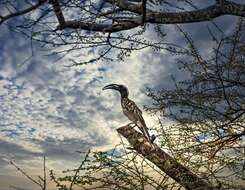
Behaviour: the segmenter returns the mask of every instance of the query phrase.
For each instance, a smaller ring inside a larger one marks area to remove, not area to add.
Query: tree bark
[[[120,9],[134,13],[139,14],[139,16],[134,16],[131,18],[126,17],[122,19],[122,18],[119,19],[115,18],[113,23],[104,24],[96,23],[91,23],[85,22],[81,20],[66,20],[63,18],[61,18],[62,12],[61,8],[58,4],[59,0],[53,0],[52,2],[54,9],[56,15],[59,22],[57,29],[60,30],[67,28],[87,30],[98,32],[110,33],[122,31],[142,26],[142,15],[144,18],[144,23],[159,24],[170,24],[191,23],[205,21],[209,21],[220,16],[226,15],[230,15],[239,16],[245,17],[245,5],[227,1],[223,0],[216,1],[216,3],[206,8],[192,11],[174,12],[160,12],[154,11],[147,9],[142,9],[143,4],[131,3],[130,1],[112,0],[108,0],[106,1],[116,6]],[[59,21],[62,20],[62,22]]]
[[[118,133],[125,137],[135,150],[157,166],[170,177],[180,184],[182,186],[189,190],[216,190],[218,189],[214,187],[210,184],[199,177],[191,171],[186,167],[179,163],[173,158],[163,150],[155,144],[153,144],[149,143],[143,135],[128,125],[124,126],[117,129]]]

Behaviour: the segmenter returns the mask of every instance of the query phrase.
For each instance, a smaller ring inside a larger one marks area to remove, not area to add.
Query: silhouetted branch
[[[39,0],[37,3],[32,6],[29,7],[23,10],[18,11],[14,13],[10,13],[10,14],[4,16],[0,15],[0,25],[7,20],[11,18],[26,14],[27,13],[28,13],[36,9],[45,3],[48,0]]]
[[[90,154],[90,150],[89,149],[85,156],[84,160],[83,160],[78,168],[79,169],[76,169],[75,173],[72,180],[70,184],[70,188],[68,189],[72,190],[73,185],[75,182],[78,175],[78,174],[82,168],[83,166],[86,162]]]
[[[43,177],[38,176],[38,180],[37,180],[29,174],[26,172],[15,163],[11,160],[10,159],[10,164],[14,166],[18,171],[28,179],[35,184],[39,186],[41,190],[45,190],[47,189],[46,172],[46,158],[44,154],[43,161]],[[22,190],[22,188],[20,188],[12,186],[12,188],[16,189],[17,190]]]
[[[42,190],[43,188],[42,184],[41,184],[31,176],[18,166],[12,161],[10,161],[11,166],[12,165],[19,171],[27,178],[35,184],[39,186],[39,188],[40,186]]]

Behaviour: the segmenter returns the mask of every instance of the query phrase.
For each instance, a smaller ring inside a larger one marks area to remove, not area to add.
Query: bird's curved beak
[[[104,90],[110,89],[119,90],[119,85],[115,84],[110,84],[105,86],[101,89]]]

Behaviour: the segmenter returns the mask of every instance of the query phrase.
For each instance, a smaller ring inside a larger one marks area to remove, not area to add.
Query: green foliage
[[[53,182],[55,182],[57,187],[62,190],[77,188],[84,189],[109,189],[130,190],[134,189],[137,190],[141,190],[146,188],[155,189],[164,189],[167,185],[163,182],[166,182],[166,176],[156,169],[143,158],[136,154],[132,152],[128,152],[124,149],[124,153],[116,154],[109,154],[106,152],[97,151],[99,152],[90,152],[85,155],[81,165],[77,169],[69,170],[64,171],[65,176],[56,178],[53,172],[49,173]]]
[[[159,114],[162,116],[159,120],[160,127],[156,125],[156,130],[159,135],[161,145],[170,151],[173,156],[180,162],[185,164],[199,175],[204,177],[213,183],[218,185],[223,188],[234,189],[238,189],[242,187],[242,181],[244,178],[245,165],[244,158],[245,151],[244,147],[245,127],[245,94],[245,57],[242,49],[245,44],[245,27],[244,22],[241,18],[234,32],[230,35],[218,38],[210,31],[211,36],[215,45],[212,50],[207,53],[200,53],[189,35],[184,30],[179,27],[180,31],[186,39],[187,46],[189,50],[187,54],[182,54],[179,63],[181,71],[186,75],[185,79],[178,81],[173,78],[175,88],[171,90],[167,89],[163,89],[156,91],[149,89],[148,94],[153,100],[153,106],[145,108],[152,113]],[[166,120],[164,118],[170,119],[173,124],[165,125]],[[226,183],[227,179],[231,182]]]

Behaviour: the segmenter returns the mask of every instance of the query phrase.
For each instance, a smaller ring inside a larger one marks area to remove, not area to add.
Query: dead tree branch
[[[169,176],[176,181],[181,185],[187,189],[190,190],[214,190],[217,189],[202,179],[192,172],[186,167],[179,163],[173,158],[163,150],[155,144],[150,144],[143,136],[143,135],[131,127],[127,125],[128,126],[124,126],[117,129],[118,133],[125,137],[135,150],[157,166]]]

